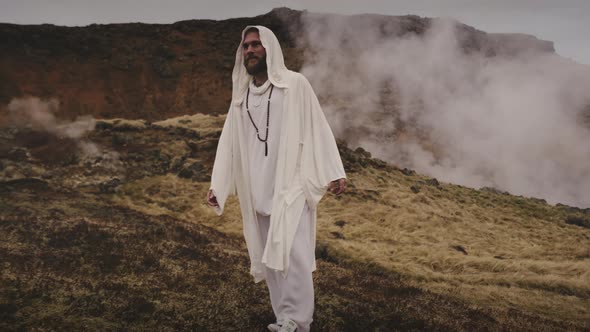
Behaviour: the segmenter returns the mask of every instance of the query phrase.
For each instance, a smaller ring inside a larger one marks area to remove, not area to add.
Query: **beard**
[[[249,60],[253,58],[256,59],[256,57],[252,56],[251,57],[245,58],[244,61],[244,65],[248,73],[248,74],[253,75],[259,74],[259,73],[267,71],[266,56],[260,58],[259,57],[257,62],[251,65]]]

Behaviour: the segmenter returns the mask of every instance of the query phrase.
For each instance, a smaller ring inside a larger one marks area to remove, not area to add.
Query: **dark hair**
[[[244,37],[249,33],[254,32],[259,33],[259,29],[255,27],[251,27],[247,29],[244,33]]]

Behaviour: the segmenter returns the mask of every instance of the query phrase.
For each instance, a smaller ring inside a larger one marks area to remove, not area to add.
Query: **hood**
[[[232,101],[237,104],[241,103],[250,81],[253,75],[248,74],[243,63],[242,43],[246,30],[252,27],[258,28],[261,42],[266,51],[266,60],[269,80],[274,85],[282,88],[286,88],[285,80],[288,70],[285,65],[282,50],[278,40],[273,32],[269,29],[263,26],[254,26],[250,25],[245,27],[242,32],[240,41],[236,53],[236,58],[232,75]]]

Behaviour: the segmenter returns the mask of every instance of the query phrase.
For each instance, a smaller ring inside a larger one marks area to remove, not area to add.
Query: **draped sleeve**
[[[233,167],[234,156],[232,143],[234,134],[237,136],[235,120],[233,117],[233,107],[230,106],[218,143],[212,174],[210,188],[217,199],[219,206],[214,209],[219,216],[223,213],[224,206],[228,196],[235,195],[236,188]]]
[[[302,91],[302,98],[304,114],[303,127],[303,141],[301,167],[303,182],[312,204],[314,208],[325,193],[331,181],[346,177],[344,169],[334,136],[311,85],[305,77],[301,74],[300,87]]]

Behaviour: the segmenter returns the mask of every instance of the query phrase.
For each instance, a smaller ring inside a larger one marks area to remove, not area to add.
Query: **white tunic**
[[[245,238],[251,263],[250,271],[256,283],[265,279],[265,267],[280,271],[285,277],[289,269],[290,253],[305,203],[311,210],[310,243],[315,247],[316,208],[327,189],[331,181],[346,177],[343,166],[334,137],[311,85],[303,75],[289,70],[285,66],[282,51],[277,38],[269,29],[262,26],[255,26],[259,31],[261,42],[267,53],[268,80],[277,88],[283,89],[283,106],[279,145],[277,153],[275,185],[266,244],[262,247],[250,179],[250,166],[248,158],[248,142],[244,138],[251,123],[244,121],[242,107],[251,78],[243,64],[243,48],[240,42],[236,50],[236,58],[232,78],[232,100],[220,137],[211,178],[211,189],[219,204],[215,209],[218,216],[223,213],[225,203],[230,195],[238,195],[243,221]],[[242,31],[242,41],[246,30],[249,26]],[[316,268],[314,260],[312,271]]]
[[[267,142],[268,146],[268,153],[265,157],[265,143],[259,140],[254,126],[248,115],[245,101],[242,105],[242,116],[246,128],[245,132],[248,145],[248,151],[247,155],[249,166],[251,189],[254,207],[257,213],[267,217],[271,214],[274,191],[282,115],[283,103],[283,89],[274,87],[272,93],[269,111],[269,130]],[[271,83],[268,79],[262,86],[256,87],[251,81],[249,86],[250,90],[248,100],[248,109],[256,126],[258,129],[260,138],[265,139],[266,135],[267,111],[268,101],[271,90]]]

